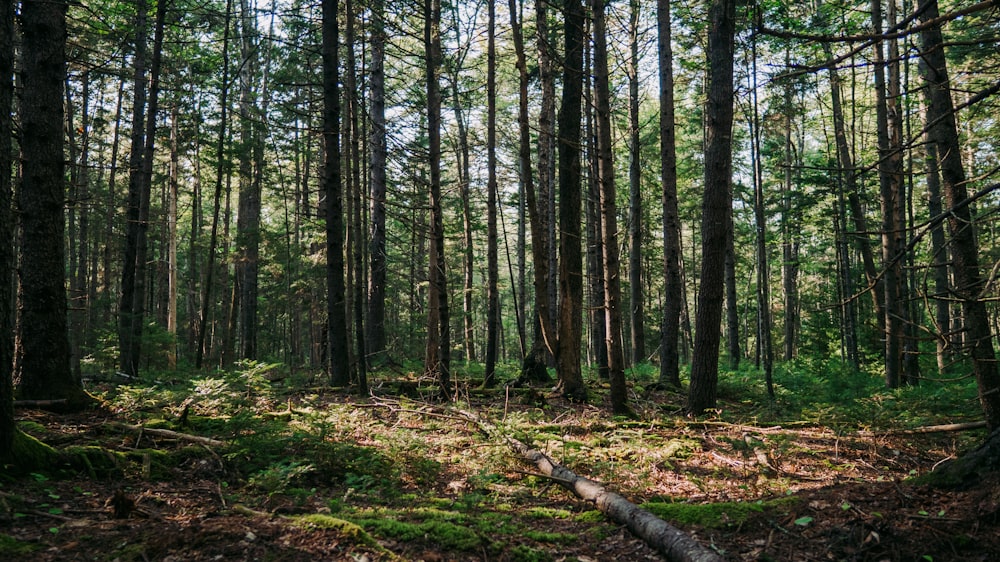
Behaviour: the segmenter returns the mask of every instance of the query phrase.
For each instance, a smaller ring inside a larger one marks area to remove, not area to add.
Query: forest
[[[32,560],[994,560],[1000,547],[1000,373],[997,363],[1000,178],[1000,3],[947,0],[533,0],[3,0],[0,11],[0,558]]]

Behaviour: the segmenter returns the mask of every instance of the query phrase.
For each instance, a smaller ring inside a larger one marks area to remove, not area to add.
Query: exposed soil
[[[737,520],[709,526],[681,522],[677,525],[730,560],[1000,561],[1000,480],[983,481],[973,489],[944,491],[905,482],[909,475],[926,473],[940,460],[957,454],[956,434],[844,436],[824,427],[768,428],[677,420],[621,427],[608,422],[604,411],[565,404],[549,395],[550,419],[572,430],[566,441],[602,433],[611,442],[605,453],[571,455],[557,444],[537,443],[579,474],[589,476],[639,503],[659,499],[697,503],[791,499]],[[484,499],[472,511],[489,512],[501,496],[515,519],[554,536],[575,535],[578,540],[547,542],[544,535],[505,537],[502,549],[490,545],[488,530],[469,528],[468,532],[484,538],[480,551],[451,549],[422,540],[396,540],[371,534],[379,543],[368,544],[342,529],[295,524],[288,514],[329,513],[330,497],[343,497],[346,503],[378,505],[380,499],[335,486],[314,488],[312,496],[292,500],[278,495],[260,499],[248,510],[235,503],[249,500],[223,454],[203,448],[204,454],[193,454],[164,473],[150,474],[149,461],[138,460],[107,475],[94,476],[81,469],[64,471],[65,477],[35,475],[0,482],[0,532],[31,548],[31,552],[6,551],[7,560],[116,560],[209,561],[222,560],[580,560],[659,560],[663,557],[624,530],[599,517],[524,517],[524,513],[542,508],[577,514],[594,509],[553,483],[546,483],[513,456],[499,471],[501,480],[475,483],[462,464],[444,467],[431,482],[413,482],[413,486],[458,501],[476,487]],[[173,451],[191,444],[147,435],[138,437],[108,425],[117,418],[108,412],[63,415],[34,410],[18,410],[18,418],[45,426],[47,441],[60,449],[70,445],[98,445],[115,451],[134,451],[139,447]],[[433,448],[456,447],[453,443],[435,444],[435,428],[422,427],[419,412],[367,403],[371,431],[414,431]],[[629,448],[628,430],[664,441],[681,438],[698,443],[689,455],[665,457],[665,447]],[[475,428],[444,417],[434,421],[475,435]],[[349,401],[348,397],[330,394],[324,400]],[[620,453],[621,458],[599,456]]]

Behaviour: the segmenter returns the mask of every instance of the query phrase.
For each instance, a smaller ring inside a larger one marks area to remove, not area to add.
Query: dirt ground
[[[686,435],[701,442],[700,450],[683,460],[633,459],[633,464],[647,464],[646,474],[656,485],[631,483],[627,472],[609,486],[637,502],[653,497],[684,497],[695,503],[781,498],[772,484],[780,480],[796,501],[752,514],[742,521],[708,527],[679,524],[681,528],[729,560],[1000,561],[1000,480],[984,481],[972,489],[943,491],[909,484],[905,476],[929,471],[942,458],[956,453],[953,434],[842,437],[825,428],[781,429],[782,440],[772,439],[780,430],[718,425],[688,426]],[[540,531],[578,535],[579,541],[546,545],[544,539],[525,539],[523,543],[548,556],[531,558],[509,541],[506,551],[456,552],[422,541],[383,540],[369,545],[341,529],[293,525],[284,515],[323,510],[321,501],[282,505],[280,501],[250,510],[236,506],[225,487],[227,461],[213,454],[177,464],[166,476],[151,479],[145,470],[127,471],[109,478],[92,478],[82,471],[65,479],[38,475],[0,481],[0,536],[7,560],[54,561],[85,560],[129,561],[306,560],[511,560],[550,559],[555,561],[660,560],[661,556],[621,527],[570,518],[535,519],[531,523]],[[38,423],[60,439],[53,446],[100,443],[111,450],[135,447],[134,437],[108,427],[112,414],[61,415],[35,410],[17,410],[19,420]],[[583,512],[594,508],[554,485],[524,501],[538,507]],[[766,459],[735,455],[724,444],[752,432],[766,450]],[[443,496],[454,490],[456,474],[442,474],[434,485]],[[526,477],[513,461],[505,476],[513,487]],[[157,448],[181,446],[168,439],[156,439]],[[593,525],[606,525],[608,532],[592,534]],[[31,552],[16,549],[28,545]]]

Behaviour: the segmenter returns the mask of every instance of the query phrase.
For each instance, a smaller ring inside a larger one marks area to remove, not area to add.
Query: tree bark
[[[638,76],[639,54],[638,42],[641,2],[637,0],[630,0],[629,19],[629,47],[630,55],[627,67],[629,87],[629,246],[630,319],[631,337],[631,361],[634,366],[646,360],[644,315],[645,311],[642,268],[643,227],[641,180],[641,156],[639,114],[639,80]]]
[[[0,7],[0,463],[4,464],[13,461],[13,444],[16,427],[13,409],[14,311],[14,226],[12,210],[12,139],[13,125],[12,110],[14,94],[14,2],[5,2]]]
[[[705,162],[705,186],[702,210],[702,253],[701,276],[696,317],[695,341],[688,401],[688,410],[696,416],[715,406],[718,376],[719,348],[724,279],[726,238],[732,230],[731,209],[733,86],[733,73],[735,18],[735,0],[712,0],[709,9],[709,38],[708,43],[709,73]]]
[[[17,192],[21,223],[18,335],[14,376],[20,383],[21,396],[27,399],[68,399],[71,408],[83,406],[89,400],[79,381],[71,373],[67,321],[64,204],[65,160],[63,150],[63,89],[66,77],[66,1],[26,0],[21,7],[22,50],[21,147],[21,186]]]
[[[557,117],[555,84],[556,72],[554,67],[556,56],[553,52],[548,19],[550,0],[536,0],[536,36],[538,47],[538,64],[541,93],[541,104],[538,121],[538,207],[543,235],[532,234],[532,245],[538,244],[544,248],[547,274],[544,278],[546,295],[544,301],[538,299],[536,288],[536,306],[539,316],[547,315],[540,323],[541,339],[545,344],[545,363],[555,366],[557,330],[559,319],[558,266],[557,255],[558,245],[556,203],[556,149],[557,145],[556,126]],[[536,271],[542,260],[534,259]],[[543,304],[547,305],[546,309],[542,309]]]
[[[528,218],[532,243],[531,247],[533,266],[532,280],[535,296],[535,332],[532,345],[523,358],[521,379],[548,381],[549,377],[546,367],[546,357],[555,347],[556,332],[549,313],[551,303],[547,289],[550,273],[547,251],[544,213],[540,206],[540,196],[536,193],[531,158],[531,141],[530,118],[528,110],[528,76],[522,28],[517,18],[516,0],[509,0],[508,4],[519,79],[518,110],[518,129],[519,133],[518,158],[521,181]]]
[[[384,77],[385,41],[384,0],[372,0],[370,24],[371,62],[369,79],[370,147],[370,217],[369,268],[367,304],[366,348],[372,364],[381,363],[385,350],[385,287],[387,270],[386,261],[386,158],[387,150]]]
[[[239,113],[241,147],[240,152],[235,274],[238,289],[234,303],[238,320],[239,358],[253,360],[257,358],[257,315],[261,204],[261,194],[264,162],[263,157],[262,113],[258,107],[259,100],[255,86],[259,74],[257,21],[248,0],[241,0],[240,39],[242,64],[239,75],[240,87]]]
[[[581,235],[581,190],[580,145],[581,133],[583,28],[584,14],[580,0],[568,0],[564,7],[565,28],[564,37],[565,44],[562,100],[558,116],[559,207],[560,240],[559,280],[560,316],[557,356],[558,389],[569,399],[581,402],[587,401],[587,393],[582,378],[580,348],[582,334],[581,325],[583,294]]]
[[[756,271],[757,324],[756,329],[760,363],[765,375],[765,382],[769,397],[774,400],[773,374],[772,319],[770,305],[770,269],[767,251],[767,220],[762,168],[761,137],[757,91],[757,44],[754,38],[753,49],[753,65],[751,89],[752,108],[751,121],[751,141],[753,145],[751,152],[752,171],[754,187],[754,200]]]
[[[616,196],[612,140],[607,38],[605,20],[605,0],[592,0],[594,59],[594,70],[597,143],[597,174],[600,187],[600,212],[602,236],[602,256],[604,279],[605,344],[607,348],[612,411],[619,415],[631,415],[627,401],[627,391],[624,372],[624,351],[621,339],[622,329],[621,295]]]
[[[426,341],[425,370],[438,380],[442,398],[450,398],[452,392],[450,378],[450,317],[445,256],[443,211],[441,195],[441,99],[439,79],[441,64],[441,40],[440,36],[441,0],[424,0],[424,33],[427,112],[429,179],[429,200],[431,216],[430,233],[428,311],[428,329]]]
[[[339,78],[339,0],[322,0],[323,22],[322,52],[323,64],[323,130],[324,144],[323,189],[325,194],[327,308],[328,328],[328,366],[331,384],[335,386],[347,386],[351,383],[347,329],[345,293],[344,234],[343,197],[340,158],[340,126],[341,112]]]
[[[979,263],[979,252],[973,217],[968,205],[958,205],[967,199],[966,175],[961,159],[960,147],[941,30],[939,26],[933,24],[921,32],[923,55],[927,69],[926,77],[928,92],[927,122],[930,136],[937,148],[943,190],[946,203],[952,210],[947,219],[952,243],[952,266],[955,282],[954,292],[961,299],[965,325],[966,341],[971,348],[972,368],[978,385],[980,402],[988,427],[995,432],[1000,426],[1000,381],[987,309],[981,295],[984,285]],[[927,8],[920,17],[923,22],[930,22],[938,17],[938,6],[936,0],[929,0]]]
[[[495,31],[496,23],[495,2],[488,2],[487,88],[487,170],[488,174],[487,187],[487,326],[484,386],[491,387],[497,382],[495,370],[498,352],[500,312],[498,285],[499,270],[498,257],[498,245],[499,241],[497,225],[498,206],[496,116],[497,111],[496,88],[496,58]]]
[[[227,0],[223,34],[222,51],[223,62],[220,99],[220,109],[219,130],[216,143],[216,152],[219,156],[216,169],[213,197],[213,211],[208,250],[208,257],[204,270],[205,271],[197,327],[195,369],[201,369],[206,351],[206,336],[209,331],[209,317],[211,298],[216,267],[222,190],[227,164],[224,156],[227,134],[228,102],[229,60],[228,54],[230,35],[230,23],[233,0]]]
[[[346,16],[345,37],[347,48],[347,66],[345,78],[345,87],[349,93],[347,97],[349,121],[351,130],[348,162],[350,163],[351,196],[352,206],[351,228],[353,244],[351,245],[354,277],[352,302],[355,345],[357,352],[355,377],[358,395],[363,398],[369,395],[367,378],[368,360],[365,332],[365,271],[361,239],[365,230],[362,218],[362,192],[361,169],[362,165],[360,143],[362,137],[359,102],[356,91],[357,77],[357,65],[354,47],[356,39],[355,26],[357,15],[354,0],[346,0],[345,5]]]
[[[892,91],[887,92],[882,41],[876,41],[874,48],[874,86],[876,90],[876,107],[879,162],[878,166],[882,213],[883,298],[883,312],[885,316],[885,383],[888,388],[897,388],[901,382],[903,319],[901,286],[902,278],[902,261],[897,259],[905,226],[899,220],[898,210],[902,199],[902,162],[896,135],[896,122],[899,118],[896,99]],[[876,36],[882,32],[882,19],[881,0],[872,0],[872,22]]]
[[[674,110],[670,0],[657,0],[657,11],[659,83],[659,106],[660,158],[662,190],[664,257],[664,303],[660,343],[660,367],[659,384],[680,388],[679,365],[679,340],[683,290],[681,275],[680,219],[678,210]]]

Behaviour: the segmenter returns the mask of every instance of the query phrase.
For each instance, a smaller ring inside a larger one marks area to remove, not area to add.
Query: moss
[[[534,507],[526,510],[526,515],[531,518],[540,519],[566,519],[571,517],[570,512],[566,510],[543,507]]]
[[[604,514],[597,510],[589,510],[580,513],[574,516],[575,521],[586,523],[594,523],[607,520]]]
[[[59,456],[58,452],[50,446],[19,430],[14,433],[11,462],[5,466],[7,474],[23,474],[33,471],[43,471],[56,466],[56,462]]]
[[[726,502],[706,504],[671,503],[649,502],[641,506],[655,515],[667,521],[681,525],[694,525],[712,528],[721,528],[745,522],[753,514],[798,501],[794,498],[783,498],[766,502]]]
[[[121,469],[128,456],[124,453],[113,451],[97,446],[70,446],[61,451],[64,462],[74,469],[86,471],[91,478],[106,478],[121,475]]]
[[[355,521],[371,533],[403,542],[419,541],[434,545],[445,550],[470,551],[478,551],[484,544],[484,539],[469,529],[449,522],[432,520],[419,523],[412,523],[389,519],[364,519]]]
[[[550,562],[554,559],[552,555],[545,551],[540,550],[524,545],[517,545],[510,550],[509,555],[511,561],[518,562]]]
[[[576,534],[544,532],[540,531],[526,530],[524,536],[535,541],[556,544],[570,544],[577,541],[579,537]]]
[[[22,556],[30,553],[38,549],[40,545],[20,541],[12,537],[5,534],[0,534],[0,558],[5,559],[14,559],[15,556]]]

